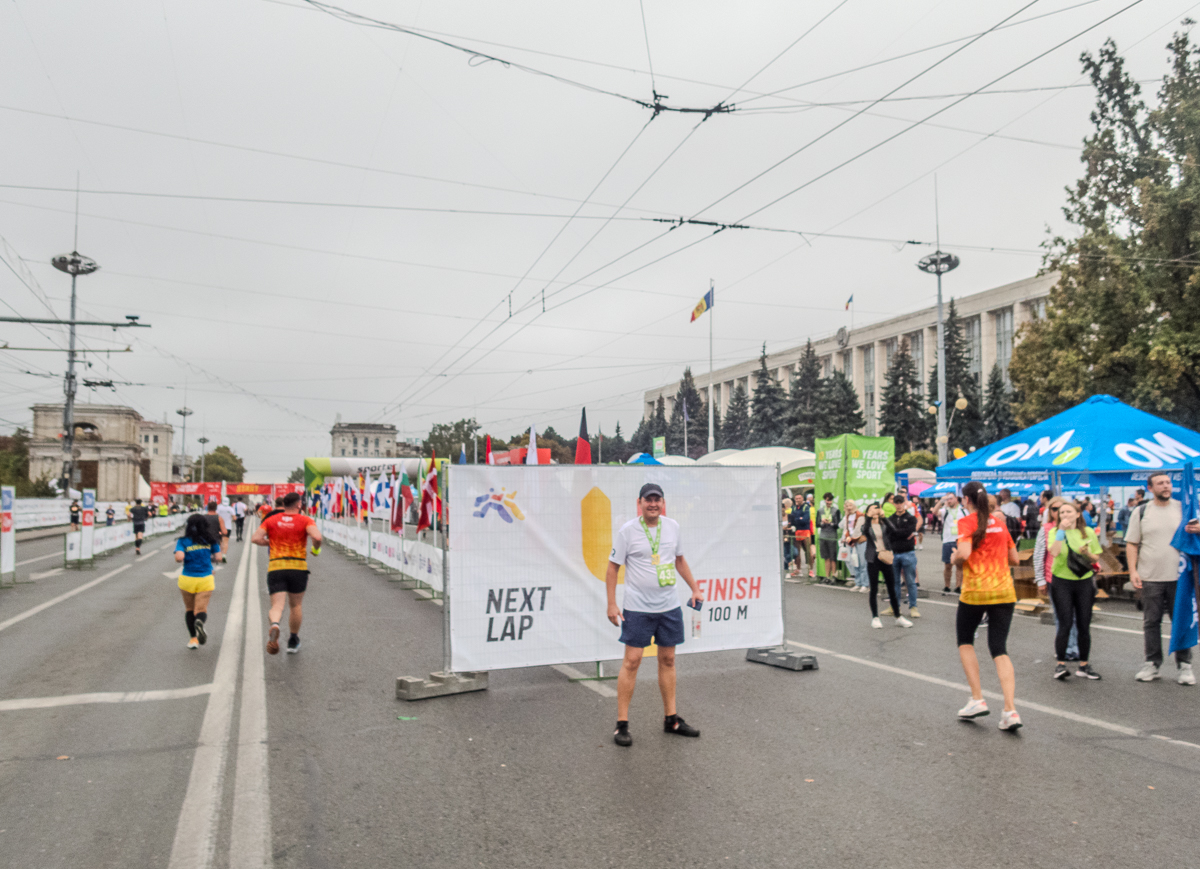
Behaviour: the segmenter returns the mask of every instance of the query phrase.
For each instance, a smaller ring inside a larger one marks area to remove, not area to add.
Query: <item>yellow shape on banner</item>
[[[651,639],[651,644],[643,649],[643,658],[648,657],[657,657],[657,647],[653,637]]]
[[[611,505],[610,499],[597,487],[593,487],[581,501],[581,535],[583,559],[590,572],[600,581],[605,581],[609,557],[613,549]],[[621,566],[618,572],[618,584],[623,584],[625,567]]]

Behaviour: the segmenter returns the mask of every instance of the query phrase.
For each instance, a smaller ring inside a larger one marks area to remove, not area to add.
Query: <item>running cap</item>
[[[646,483],[641,489],[639,495],[639,499],[644,499],[651,495],[656,495],[661,498],[665,498],[662,488],[658,484],[652,483]]]

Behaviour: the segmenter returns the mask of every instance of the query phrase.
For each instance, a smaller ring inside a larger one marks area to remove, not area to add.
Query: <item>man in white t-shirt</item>
[[[664,731],[678,735],[698,737],[701,733],[677,715],[675,703],[676,686],[675,647],[684,642],[684,624],[676,583],[680,576],[691,590],[689,605],[698,608],[703,597],[684,557],[679,523],[663,515],[664,495],[660,485],[648,483],[641,488],[638,501],[641,516],[625,523],[616,533],[606,575],[608,620],[621,628],[620,642],[626,646],[618,681],[618,717],[614,738],[617,745],[628,747],[633,743],[629,731],[628,712],[644,650],[653,640],[657,642],[658,680],[664,706]],[[617,603],[618,570],[625,567],[623,610]]]
[[[223,498],[216,511],[223,523],[224,531],[221,543],[223,555],[228,552],[230,536],[235,512],[233,508],[230,504],[229,498]]]
[[[236,531],[236,540],[241,542],[243,538],[244,525],[247,512],[247,508],[245,502],[239,499],[233,506],[235,514],[234,520]]]
[[[962,566],[954,567],[951,560],[958,539],[957,526],[959,520],[968,514],[960,503],[955,493],[945,495],[943,507],[937,512],[942,523],[942,553],[944,585],[943,594],[958,593],[962,583]],[[954,589],[950,588],[952,573],[956,573]]]

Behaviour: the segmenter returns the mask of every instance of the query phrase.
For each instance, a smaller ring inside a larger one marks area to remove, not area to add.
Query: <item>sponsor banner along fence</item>
[[[65,560],[69,562],[86,560],[84,534],[92,534],[92,557],[134,542],[134,533],[131,523],[126,522],[112,526],[96,526],[90,529],[86,528],[80,531],[68,532],[65,536]],[[189,514],[176,514],[165,517],[153,517],[147,521],[145,534],[147,538],[157,535],[171,532],[183,527]]]
[[[324,538],[374,562],[395,570],[407,577],[421,582],[440,592],[443,588],[442,551],[439,547],[420,540],[407,540],[394,533],[377,530],[368,531],[364,525],[347,525],[334,520],[318,519],[318,526]]]
[[[20,498],[14,500],[13,518],[16,531],[65,525],[70,523],[70,501],[65,499],[30,499]],[[95,520],[98,525],[105,522],[105,515],[109,506],[113,507],[116,513],[117,521],[124,521],[126,502],[97,502],[95,509]]]
[[[682,552],[707,599],[699,613],[683,606],[686,638],[680,653],[775,645],[783,641],[778,480],[774,467],[631,467],[584,465],[503,467],[469,464],[448,469],[449,513],[452,520],[449,581],[452,670],[462,672],[622,658],[619,629],[607,621],[605,577],[614,534],[625,522],[637,517],[637,495],[644,482],[655,482],[664,488],[667,514],[680,523]],[[690,595],[686,583],[679,577],[676,590],[682,605]],[[623,572],[616,592],[619,606],[624,597]]]

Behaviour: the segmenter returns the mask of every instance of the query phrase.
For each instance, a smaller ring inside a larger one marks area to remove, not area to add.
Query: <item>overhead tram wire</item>
[[[653,117],[665,112],[673,113],[710,115],[730,112],[729,106],[719,104],[709,107],[684,107],[667,105],[656,95],[654,101],[648,101],[595,86],[543,70],[463,46],[418,30],[356,13],[318,0],[303,0],[310,5],[341,21],[351,24],[393,31],[435,43],[470,56],[474,60],[496,63],[534,75],[544,77],[590,92],[619,99],[651,111]]]

